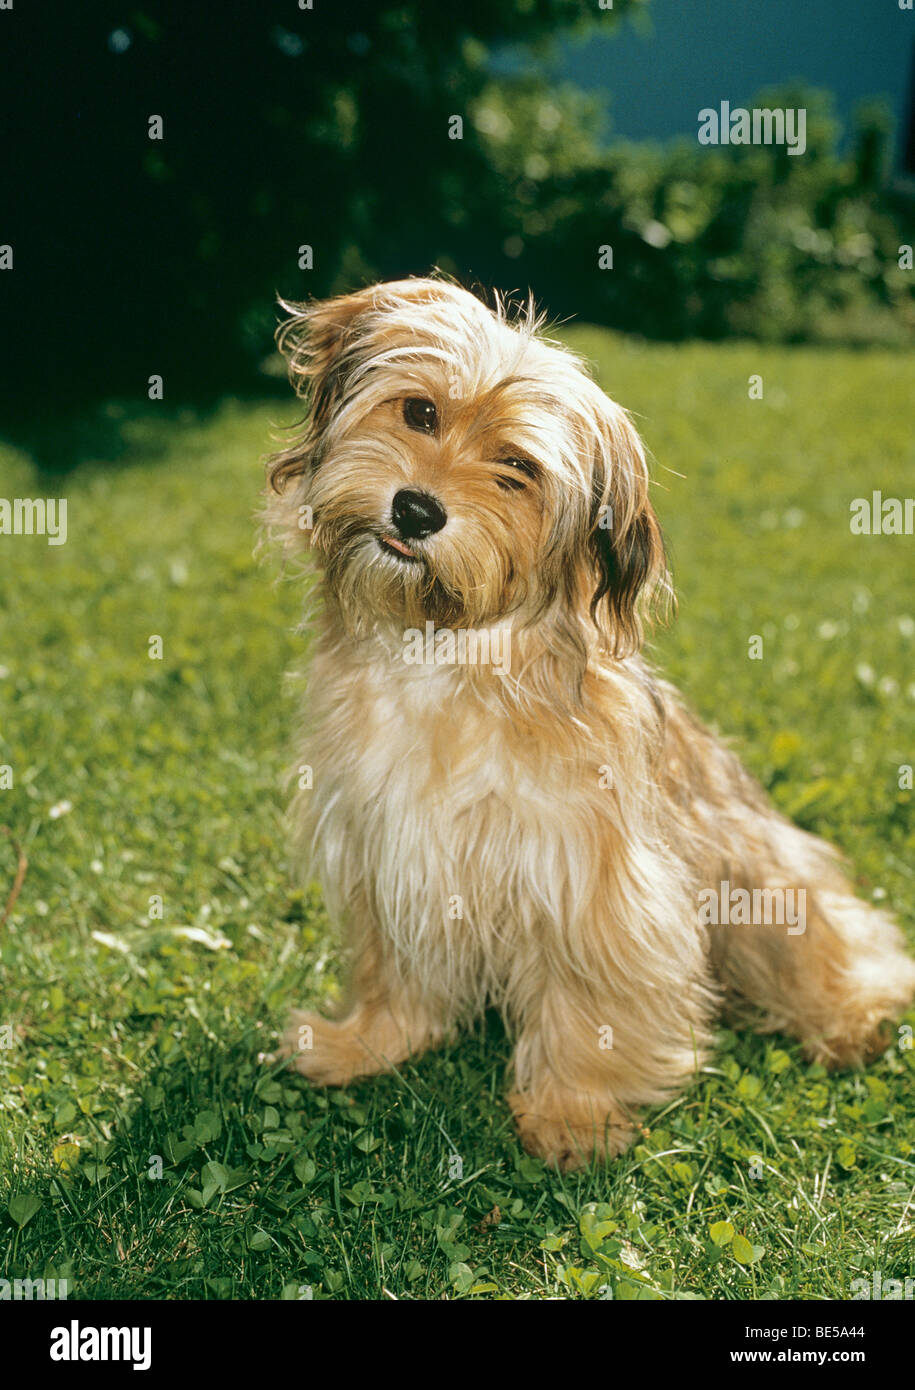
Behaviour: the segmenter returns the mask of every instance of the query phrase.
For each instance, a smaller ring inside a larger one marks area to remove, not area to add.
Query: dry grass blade
[[[0,918],[0,926],[4,926],[14,906],[23,885],[28,866],[28,860],[20,845],[7,826],[0,826],[0,832],[8,838],[18,858],[16,873],[12,888]]]

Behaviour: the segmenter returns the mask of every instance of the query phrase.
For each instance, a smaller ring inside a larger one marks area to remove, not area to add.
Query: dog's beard
[[[478,627],[499,621],[522,607],[529,589],[517,574],[509,552],[476,536],[463,550],[456,539],[445,544],[441,538],[409,543],[415,558],[402,557],[383,543],[388,530],[380,520],[354,516],[326,521],[317,516],[311,544],[323,567],[325,581],[345,619],[347,627],[355,636],[385,622],[398,626],[417,626],[429,620],[444,628]]]
[[[402,559],[393,552],[386,553],[382,541],[383,527],[361,518],[353,518],[345,522],[328,525],[316,522],[313,546],[323,563],[325,580],[351,632],[357,636],[384,622],[412,626],[429,618],[441,625],[455,625],[463,610],[458,595],[449,591],[426,558]]]

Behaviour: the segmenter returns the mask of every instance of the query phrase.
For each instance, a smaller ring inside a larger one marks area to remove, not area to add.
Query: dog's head
[[[379,284],[353,294],[306,305],[283,304],[291,314],[278,333],[296,391],[308,402],[305,434],[272,460],[269,477],[289,533],[311,548],[345,620],[354,632],[389,622],[414,624],[427,618],[452,627],[480,627],[508,619],[525,627],[558,612],[597,628],[609,653],[623,657],[640,646],[644,600],[667,584],[659,526],[648,498],[648,475],[641,443],[625,412],[604,395],[571,352],[541,337],[530,305],[511,318],[502,303],[493,312],[472,294],[442,279],[417,279]]]

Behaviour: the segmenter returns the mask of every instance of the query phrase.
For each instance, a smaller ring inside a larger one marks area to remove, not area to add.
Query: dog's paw
[[[805,1039],[802,1043],[802,1050],[805,1057],[812,1062],[821,1064],[831,1071],[860,1068],[875,1060],[895,1041],[895,1034],[889,1022],[883,1021],[875,1025],[867,1022],[856,1032],[850,1029],[846,1034],[824,1038]]]
[[[345,1085],[354,1075],[350,1051],[341,1035],[340,1025],[310,1011],[293,1010],[289,1016],[280,1037],[274,1060],[286,1059],[288,1067],[295,1070],[317,1086]]]
[[[527,1152],[564,1171],[570,1171],[597,1161],[608,1161],[628,1149],[634,1136],[634,1128],[620,1112],[613,1111],[597,1123],[583,1119],[581,1115],[545,1114],[532,1096],[514,1092],[506,1098],[513,1111],[520,1139]]]
[[[382,1031],[372,1028],[373,1017],[367,1018],[364,1011],[338,1021],[329,1020],[316,1013],[293,1010],[281,1035],[275,1060],[286,1058],[289,1066],[318,1086],[345,1086],[355,1079],[391,1070],[392,1062],[407,1054],[404,1047],[389,1058],[388,1053],[392,1040]]]

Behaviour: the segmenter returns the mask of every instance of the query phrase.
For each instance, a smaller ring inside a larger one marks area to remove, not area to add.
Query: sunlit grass
[[[0,764],[13,768],[14,787],[0,791],[0,817],[30,861],[23,889],[0,933],[0,1077],[0,1277],[67,1276],[74,1297],[586,1296],[847,1298],[851,1280],[879,1269],[885,1279],[912,1274],[915,1173],[914,1051],[891,1050],[866,1073],[828,1077],[785,1040],[722,1033],[714,1063],[685,1096],[647,1120],[642,1142],[609,1169],[560,1178],[520,1152],[501,1093],[510,1044],[492,1019],[458,1046],[344,1093],[321,1094],[258,1064],[287,1005],[325,1000],[337,987],[340,960],[316,893],[296,891],[285,851],[280,783],[293,712],[282,679],[303,648],[294,631],[301,595],[253,557],[257,495],[272,422],[292,410],[227,403],[213,417],[114,415],[124,455],[116,465],[86,462],[64,478],[37,472],[27,451],[0,452],[0,496],[67,495],[68,544],[49,548],[41,537],[0,537]],[[852,537],[848,505],[877,488],[902,498],[914,489],[908,364],[890,354],[769,350],[750,345],[646,347],[582,328],[568,337],[599,363],[603,385],[634,412],[656,459],[655,501],[669,540],[681,602],[677,623],[656,638],[655,657],[703,715],[731,739],[786,813],[839,843],[852,859],[862,895],[887,900],[915,936],[915,824],[899,769],[915,762],[915,537]],[[14,848],[0,840],[0,914],[16,867]],[[763,400],[748,398],[748,377],[763,377]],[[763,636],[763,661],[748,659],[750,637]],[[149,659],[153,636],[162,637],[163,660]]]

